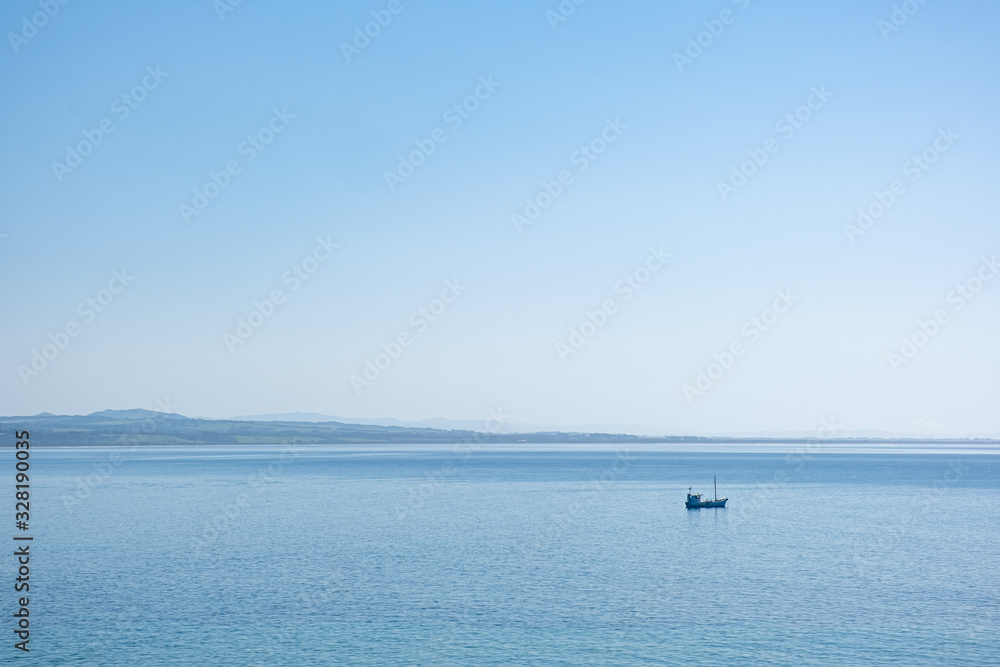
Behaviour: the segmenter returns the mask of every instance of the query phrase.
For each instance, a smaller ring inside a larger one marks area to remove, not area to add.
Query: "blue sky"
[[[814,431],[827,418],[852,429],[1000,436],[999,281],[984,280],[972,300],[956,294],[1000,249],[997,219],[999,49],[993,31],[1000,9],[991,2],[914,4],[891,33],[892,2],[734,3],[585,2],[552,28],[558,1],[479,4],[386,2],[270,4],[247,0],[221,15],[211,0],[170,4],[15,2],[1,8],[4,150],[0,157],[1,413],[84,413],[111,407],[153,407],[168,398],[180,413],[214,417],[292,410],[365,417],[484,419],[498,405],[517,422],[561,424],[649,424],[671,432]],[[572,179],[533,223],[518,229],[511,220],[565,171]],[[628,300],[615,286],[660,247],[671,256]],[[718,185],[770,140],[777,149],[724,201]],[[904,189],[862,235],[844,230],[896,180]],[[573,354],[559,354],[577,328],[609,298],[616,309]],[[71,172],[53,166],[104,122],[114,127]],[[778,290],[792,290],[793,304],[755,338],[742,327],[773,305]],[[276,289],[282,301],[251,335],[233,344],[239,325]],[[391,191],[385,176],[428,140],[435,148]],[[348,63],[342,49],[374,17],[391,18]],[[182,213],[213,175],[227,183],[189,223]],[[700,35],[706,47],[679,70],[675,56]],[[119,293],[100,293],[122,268],[133,277]],[[376,356],[402,333],[412,338],[395,358]],[[316,270],[295,289],[294,268],[310,256]],[[936,159],[913,180],[911,157],[925,152]],[[775,124],[797,110],[804,119],[790,136]],[[435,303],[449,279],[463,287],[451,303]],[[745,347],[727,368],[719,360],[735,342]],[[111,300],[88,321],[86,299]],[[319,237],[338,248],[315,260]],[[815,87],[830,95],[802,112]],[[441,313],[421,327],[421,306]],[[78,333],[64,342],[58,333],[75,322]],[[460,126],[449,108],[467,104]],[[581,158],[590,142],[603,153]],[[943,308],[946,322],[926,325]],[[219,177],[231,162],[239,173]]]

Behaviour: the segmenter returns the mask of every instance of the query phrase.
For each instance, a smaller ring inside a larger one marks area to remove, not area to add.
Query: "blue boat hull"
[[[687,509],[714,508],[725,507],[728,500],[728,498],[719,499],[711,501],[689,502],[684,503]]]

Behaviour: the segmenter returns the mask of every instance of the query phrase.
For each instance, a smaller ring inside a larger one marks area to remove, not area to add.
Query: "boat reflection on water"
[[[715,498],[710,500],[702,500],[702,494],[693,494],[690,486],[684,506],[688,509],[713,508],[725,507],[729,498],[719,498],[717,491],[717,484],[714,476],[713,478],[713,484],[715,488]]]

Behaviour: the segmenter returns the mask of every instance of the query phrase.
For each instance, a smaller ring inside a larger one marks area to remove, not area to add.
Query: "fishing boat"
[[[689,509],[726,507],[725,506],[729,498],[719,498],[717,491],[717,482],[713,475],[713,484],[715,488],[715,498],[711,500],[702,500],[702,494],[693,494],[690,487],[686,498],[685,506]]]

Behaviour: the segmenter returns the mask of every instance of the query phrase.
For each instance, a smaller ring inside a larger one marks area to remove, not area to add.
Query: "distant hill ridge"
[[[31,429],[32,444],[56,446],[127,444],[162,445],[265,444],[453,444],[465,442],[491,443],[584,444],[617,443],[625,444],[684,443],[761,443],[790,444],[822,441],[831,444],[929,444],[1000,445],[1000,440],[981,438],[870,438],[848,437],[811,438],[777,437],[711,437],[684,435],[646,436],[617,433],[587,433],[558,431],[510,432],[489,433],[470,429],[451,429],[328,421],[314,422],[295,420],[249,421],[237,419],[195,419],[178,414],[141,409],[105,410],[85,415],[54,415],[47,412],[32,416],[0,417],[0,444],[13,446],[13,430]]]

